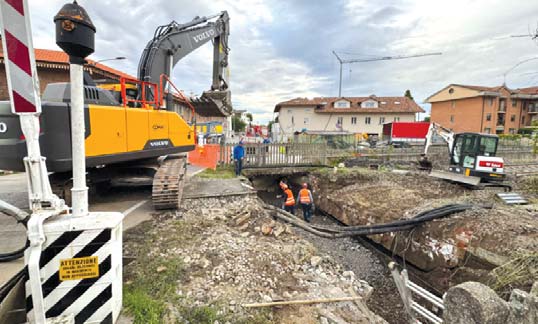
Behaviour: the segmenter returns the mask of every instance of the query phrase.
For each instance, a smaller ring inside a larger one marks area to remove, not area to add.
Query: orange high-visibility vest
[[[286,189],[284,192],[286,195],[287,193],[287,198],[285,202],[285,206],[291,206],[295,205],[295,199],[294,199],[292,191],[290,189]]]
[[[308,189],[304,188],[300,190],[299,195],[299,200],[301,204],[310,204],[311,202],[310,196],[310,192]]]

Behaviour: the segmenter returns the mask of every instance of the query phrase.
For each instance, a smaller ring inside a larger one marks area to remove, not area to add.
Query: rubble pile
[[[151,242],[150,248],[141,246],[149,241],[141,238],[140,230],[136,236],[126,235],[126,255],[131,255],[136,260],[126,267],[128,277],[133,277],[138,261],[148,257],[180,260],[183,269],[182,279],[177,282],[175,294],[181,297],[182,303],[188,302],[191,306],[216,305],[222,314],[227,314],[226,320],[233,324],[235,319],[259,316],[259,308],[246,308],[244,304],[278,301],[308,300],[347,297],[360,297],[353,301],[316,303],[312,304],[263,308],[262,316],[271,323],[384,323],[386,322],[368,310],[364,303],[373,290],[367,283],[359,279],[360,274],[344,269],[331,258],[318,252],[312,244],[295,233],[289,226],[275,221],[263,207],[263,203],[254,195],[184,200],[181,210],[170,214],[162,213],[156,214],[152,223],[142,235]],[[170,304],[168,314],[169,318],[182,320],[181,309]],[[146,250],[148,255],[142,255]]]

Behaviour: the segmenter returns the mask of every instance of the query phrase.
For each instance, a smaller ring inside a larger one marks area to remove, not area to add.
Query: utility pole
[[[420,57],[438,55],[442,55],[442,52],[427,53],[423,53],[410,55],[405,55],[389,56],[379,57],[364,59],[343,59],[333,50],[332,52],[335,56],[340,64],[339,77],[339,92],[338,96],[341,97],[342,87],[342,74],[343,64],[361,63],[377,61],[392,60],[404,59]]]

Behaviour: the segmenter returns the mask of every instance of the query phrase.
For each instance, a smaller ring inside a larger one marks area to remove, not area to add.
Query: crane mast
[[[379,61],[396,60],[421,57],[438,55],[442,55],[442,52],[426,53],[422,53],[409,55],[405,55],[387,56],[371,58],[361,59],[344,59],[340,56],[333,49],[332,53],[337,59],[340,65],[339,76],[339,92],[338,96],[341,97],[342,87],[342,70],[343,64],[361,63]]]

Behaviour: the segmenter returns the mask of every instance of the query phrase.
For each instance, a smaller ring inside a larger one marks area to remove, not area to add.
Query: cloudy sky
[[[443,55],[418,58],[343,65],[343,96],[358,96],[374,94],[380,96],[402,95],[409,88],[418,104],[434,92],[451,83],[493,86],[503,84],[503,74],[522,60],[538,57],[538,42],[528,37],[510,37],[516,35],[535,34],[538,27],[538,1],[530,0],[336,0],[332,1],[312,0],[189,0],[128,0],[100,1],[78,0],[88,12],[97,28],[96,51],[90,58],[96,60],[125,55],[128,60],[107,62],[110,66],[135,75],[141,52],[157,26],[175,20],[180,23],[189,21],[196,16],[210,15],[226,9],[229,13],[231,21],[230,49],[230,83],[234,109],[245,109],[253,113],[256,121],[266,122],[272,118],[275,103],[297,97],[336,96],[338,92],[338,77],[339,65],[332,53],[333,49],[346,58],[366,58],[439,52]],[[207,44],[181,61],[175,68],[173,77],[176,84],[188,94],[200,94],[211,85],[212,47]],[[53,17],[65,1],[49,1],[29,0],[32,19],[35,48],[55,49]],[[506,75],[506,84],[512,88],[538,85],[538,59],[520,65]]]

